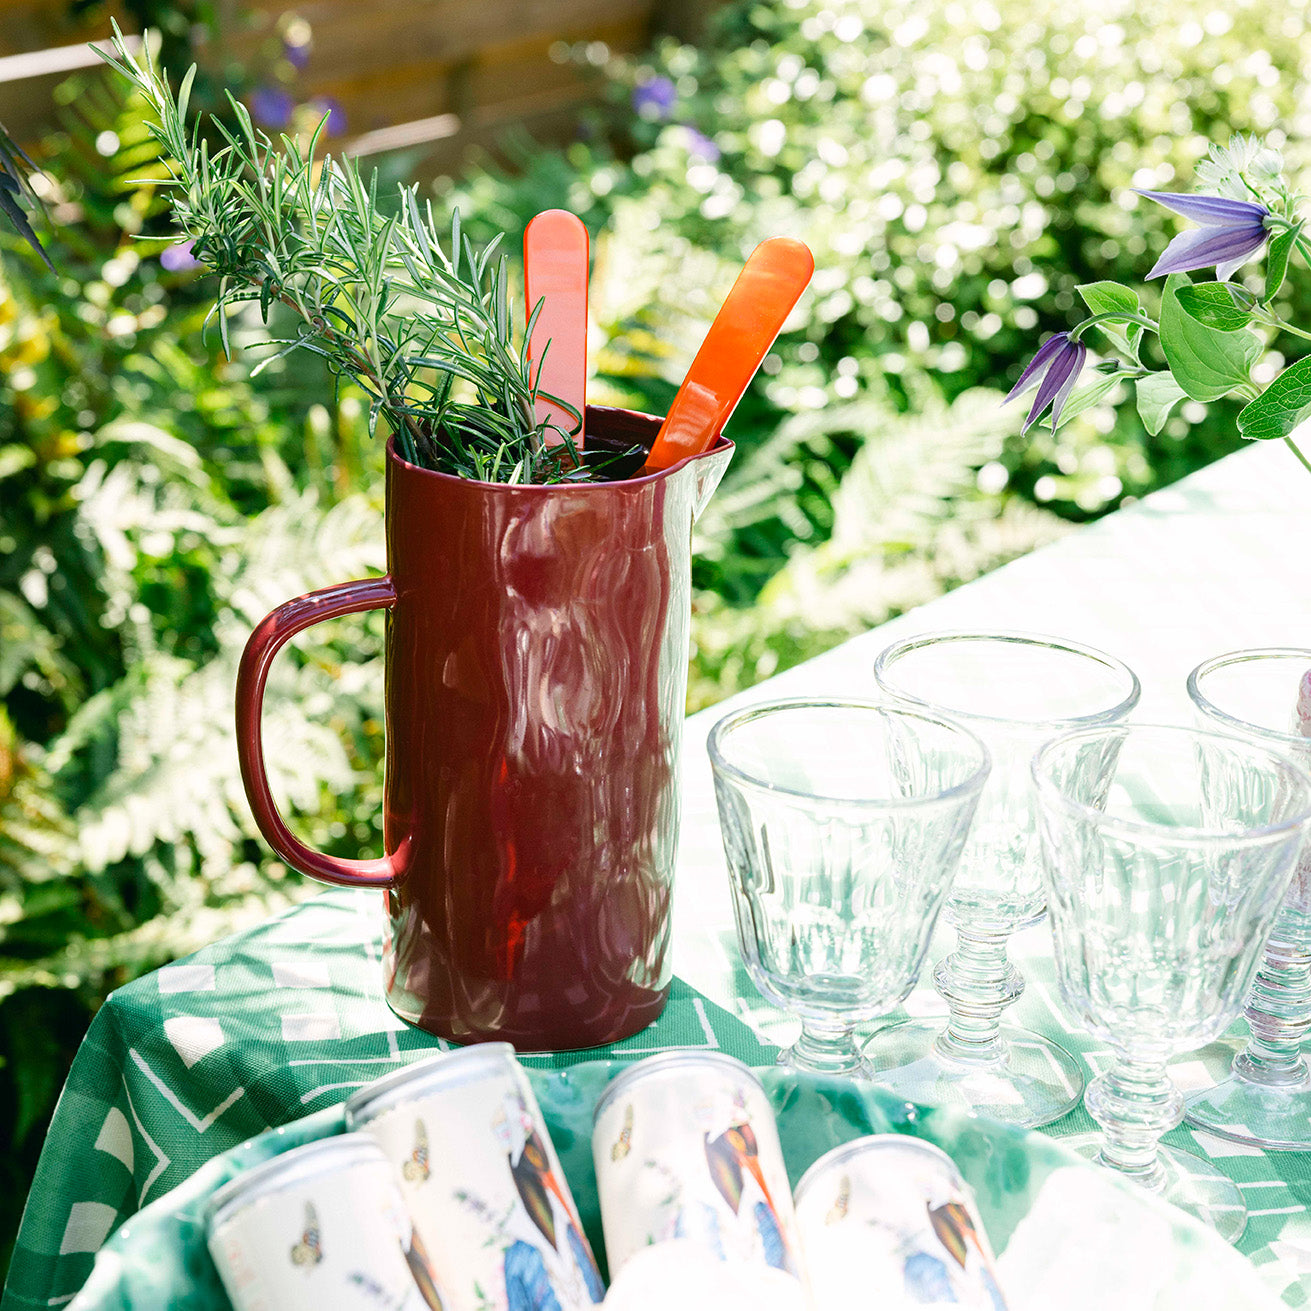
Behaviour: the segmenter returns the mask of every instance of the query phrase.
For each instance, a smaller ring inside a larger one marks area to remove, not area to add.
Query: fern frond
[[[949,406],[936,398],[915,413],[888,418],[872,430],[844,475],[833,499],[834,519],[831,540],[818,550],[832,558],[855,557],[886,548],[911,550],[925,541],[940,524],[961,514],[962,506],[978,498],[977,469],[1001,454],[1003,440],[1012,427],[995,391],[975,389],[958,396]]]
[[[321,509],[312,491],[292,496],[258,515],[241,534],[241,549],[234,559],[232,572],[216,580],[220,601],[232,611],[244,634],[277,604],[289,597],[349,578],[363,577],[385,569],[385,546],[380,508],[373,498],[360,494],[346,497],[326,510]]]
[[[147,652],[129,675],[80,709],[49,753],[53,770],[68,771],[88,745],[111,734],[116,764],[79,809],[79,839],[86,868],[99,871],[128,857],[145,857],[158,843],[193,846],[204,870],[212,872],[236,860],[239,845],[256,834],[241,782],[231,728],[232,694],[238,661],[251,626],[278,601],[345,577],[364,575],[382,567],[384,554],[377,507],[367,496],[349,496],[324,512],[310,492],[265,510],[243,529],[230,528],[231,570],[215,579],[219,652],[204,664],[159,652]],[[379,715],[382,685],[379,662],[284,658],[275,664],[266,699],[266,740],[275,745],[268,762],[276,788],[296,810],[316,814],[325,790],[342,794],[357,785],[355,768],[341,739],[342,717],[351,725]],[[114,469],[89,499],[97,531],[108,541],[111,526],[96,514],[102,492],[112,503]],[[125,490],[120,518],[159,512],[137,505]],[[186,512],[162,516],[167,527],[192,528]],[[331,629],[315,633],[321,647],[335,639]]]
[[[895,415],[875,402],[863,401],[793,418],[750,461],[735,496],[710,529],[731,536],[740,529],[732,514],[748,519],[767,513],[769,501],[762,488],[776,485],[782,460],[829,433],[860,431],[865,437],[833,494],[832,534],[818,546],[799,545],[760,592],[752,609],[734,608],[712,595],[698,593],[693,622],[694,648],[691,705],[706,704],[837,644],[1058,536],[1066,526],[1055,515],[978,490],[977,470],[1000,455],[1008,428],[998,393],[980,389],[964,393],[950,404],[927,397],[915,415]]]
[[[48,629],[26,598],[5,590],[0,590],[0,697],[7,695],[24,676],[34,676],[46,684],[61,684],[75,674],[72,663],[54,634]]]
[[[23,751],[4,711],[0,708],[0,928],[23,914],[23,894],[32,885],[58,877],[59,870],[68,868],[74,849],[72,824],[55,799],[47,772]]]
[[[93,980],[100,989],[102,980],[129,979],[206,946],[222,937],[267,920],[269,916],[314,894],[315,886],[308,880],[293,879],[274,887],[264,884],[245,887],[219,899],[200,879],[179,880],[174,907],[129,929],[99,937],[67,932],[57,949],[35,960],[0,954],[0,1000],[25,987],[69,987],[73,981]]]
[[[130,856],[143,857],[158,844],[193,844],[205,873],[237,860],[239,843],[257,835],[244,794],[231,727],[231,700],[239,652],[230,648],[199,669],[173,657],[155,656],[148,665],[142,687],[117,718],[118,767],[78,810],[78,837],[82,860],[89,870],[101,870]],[[331,680],[314,664],[298,668],[285,660],[276,665],[268,690],[266,720],[270,774],[277,792],[294,808],[312,813],[318,809],[324,787],[340,793],[354,786],[355,774],[345,749],[329,718],[334,702]]]

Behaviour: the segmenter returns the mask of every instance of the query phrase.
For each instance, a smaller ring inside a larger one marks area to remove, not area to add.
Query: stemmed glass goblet
[[[1244,1229],[1247,1210],[1236,1185],[1202,1158],[1158,1145],[1160,1137],[1183,1118],[1183,1099],[1165,1071],[1168,1059],[1213,1040],[1236,1018],[1311,824],[1311,778],[1279,753],[1229,737],[1189,729],[1121,726],[1071,732],[1040,749],[1032,765],[1059,990],[1063,1003],[1083,1027],[1112,1048],[1116,1063],[1088,1086],[1084,1105],[1103,1131],[1100,1139],[1065,1139],[1065,1144],[1122,1173],[1212,1225],[1232,1242]]]
[[[854,1026],[890,1012],[914,987],[988,771],[988,751],[970,731],[933,716],[853,701],[790,700],[753,707],[725,717],[711,730],[709,748],[740,947],[751,979],[767,1000],[801,1017],[801,1036],[779,1061],[796,1069],[869,1075],[853,1035]]]
[[[1223,1137],[1266,1148],[1311,1151],[1311,1071],[1301,1052],[1301,1041],[1311,1027],[1311,850],[1304,850],[1272,931],[1244,1009],[1251,1035],[1245,1049],[1234,1059],[1231,1076],[1188,1100],[1185,1116],[1190,1123]],[[1188,677],[1187,688],[1200,724],[1285,753],[1305,766],[1311,765],[1311,738],[1296,730],[1299,687],[1311,664],[1311,648],[1265,648],[1232,652],[1201,663]]]
[[[1020,996],[1025,981],[1006,956],[1009,935],[1042,916],[1044,903],[1029,774],[1033,753],[1043,742],[1066,730],[1122,721],[1137,703],[1140,684],[1123,663],[1093,648],[1051,637],[1001,632],[948,632],[911,638],[890,646],[877,658],[874,675],[881,691],[899,706],[948,717],[974,731],[987,745],[994,763],[947,904],[947,916],[957,932],[957,948],[937,965],[933,981],[950,1009],[948,1022],[908,1021],[881,1029],[867,1044],[866,1053],[886,1085],[909,1100],[932,1105],[963,1105],[1025,1128],[1049,1123],[1073,1109],[1084,1090],[1080,1064],[1058,1043],[1022,1027],[1001,1023],[1002,1012]]]

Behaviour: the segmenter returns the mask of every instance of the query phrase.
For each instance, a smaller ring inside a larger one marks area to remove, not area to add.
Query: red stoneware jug
[[[710,451],[651,476],[546,486],[481,483],[420,469],[389,448],[386,485],[387,576],[329,587],[280,605],[258,625],[244,652],[236,692],[237,740],[245,788],[262,834],[287,864],[328,883],[386,889],[388,924],[384,965],[387,1001],[401,1017],[455,1042],[505,1040],[524,1050],[580,1048],[615,1041],[638,1031],[660,1015],[669,989],[669,916],[679,819],[678,755],[686,694],[692,525],[728,466],[732,445],[722,438]],[[321,620],[374,608],[387,609],[384,856],[353,862],[312,850],[294,837],[277,812],[266,777],[261,734],[262,695],[272,658],[293,634]],[[638,449],[627,461],[612,457],[607,477],[640,469],[661,420],[634,412],[588,407],[588,455]]]

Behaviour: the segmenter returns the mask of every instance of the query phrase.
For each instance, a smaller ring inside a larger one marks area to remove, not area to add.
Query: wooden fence
[[[641,50],[661,30],[690,38],[712,0],[301,0],[221,0],[217,50],[253,59],[276,44],[279,21],[293,14],[307,24],[311,37],[305,65],[289,88],[298,101],[327,97],[341,106],[349,150],[366,155],[403,147],[423,148],[425,172],[453,167],[470,145],[490,145],[512,125],[522,125],[540,139],[560,139],[573,130],[579,108],[596,90],[588,69],[562,56],[567,48],[629,52]],[[72,20],[68,0],[0,0],[0,119],[19,140],[30,140],[52,120],[52,88],[73,69],[96,62],[85,44],[109,34],[108,18],[103,12],[91,23]],[[126,31],[132,24],[118,14]]]

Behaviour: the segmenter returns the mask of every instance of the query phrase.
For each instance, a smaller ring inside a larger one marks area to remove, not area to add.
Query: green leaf
[[[1118,375],[1102,376],[1072,394],[1061,413],[1060,423],[1061,427],[1074,418],[1102,402],[1117,387],[1123,375]]]
[[[1295,227],[1284,230],[1271,240],[1268,248],[1265,299],[1268,304],[1280,289],[1285,278],[1292,249],[1305,224],[1299,223]]]
[[[177,116],[180,121],[185,122],[193,84],[197,73],[197,65],[193,63],[182,80],[177,97]]]
[[[1286,437],[1311,415],[1311,356],[1295,363],[1278,376],[1263,393],[1240,412],[1237,422],[1241,436],[1249,440],[1264,440]]]
[[[39,256],[50,271],[54,272],[54,267],[21,208],[6,185],[0,185],[0,214],[4,215],[13,228]],[[0,173],[0,184],[8,184],[17,190],[17,184],[12,182],[7,174]]]
[[[1092,314],[1098,314],[1119,311],[1135,313],[1141,309],[1138,295],[1132,289],[1108,280],[1090,284],[1082,284],[1077,288]]]
[[[1132,289],[1111,281],[1101,281],[1096,283],[1079,285],[1078,290],[1093,315],[1116,312],[1141,313],[1142,309],[1138,295]],[[1142,325],[1136,324],[1123,325],[1109,322],[1096,325],[1106,337],[1137,360],[1139,345],[1143,331]]]
[[[1168,371],[1158,371],[1137,379],[1137,406],[1138,412],[1149,434],[1154,436],[1160,432],[1174,406],[1187,395]]]
[[[1185,274],[1179,273],[1168,277],[1162,299],[1160,318],[1161,345],[1174,378],[1189,397],[1204,402],[1216,400],[1242,385],[1250,383],[1250,369],[1261,349],[1261,341],[1250,332],[1222,332],[1202,324],[1185,312],[1178,299],[1179,290],[1193,285]]]
[[[1197,322],[1221,332],[1229,333],[1238,331],[1247,326],[1251,318],[1250,310],[1238,306],[1225,283],[1207,283],[1202,285],[1181,287],[1178,293],[1178,302],[1187,314]]]

